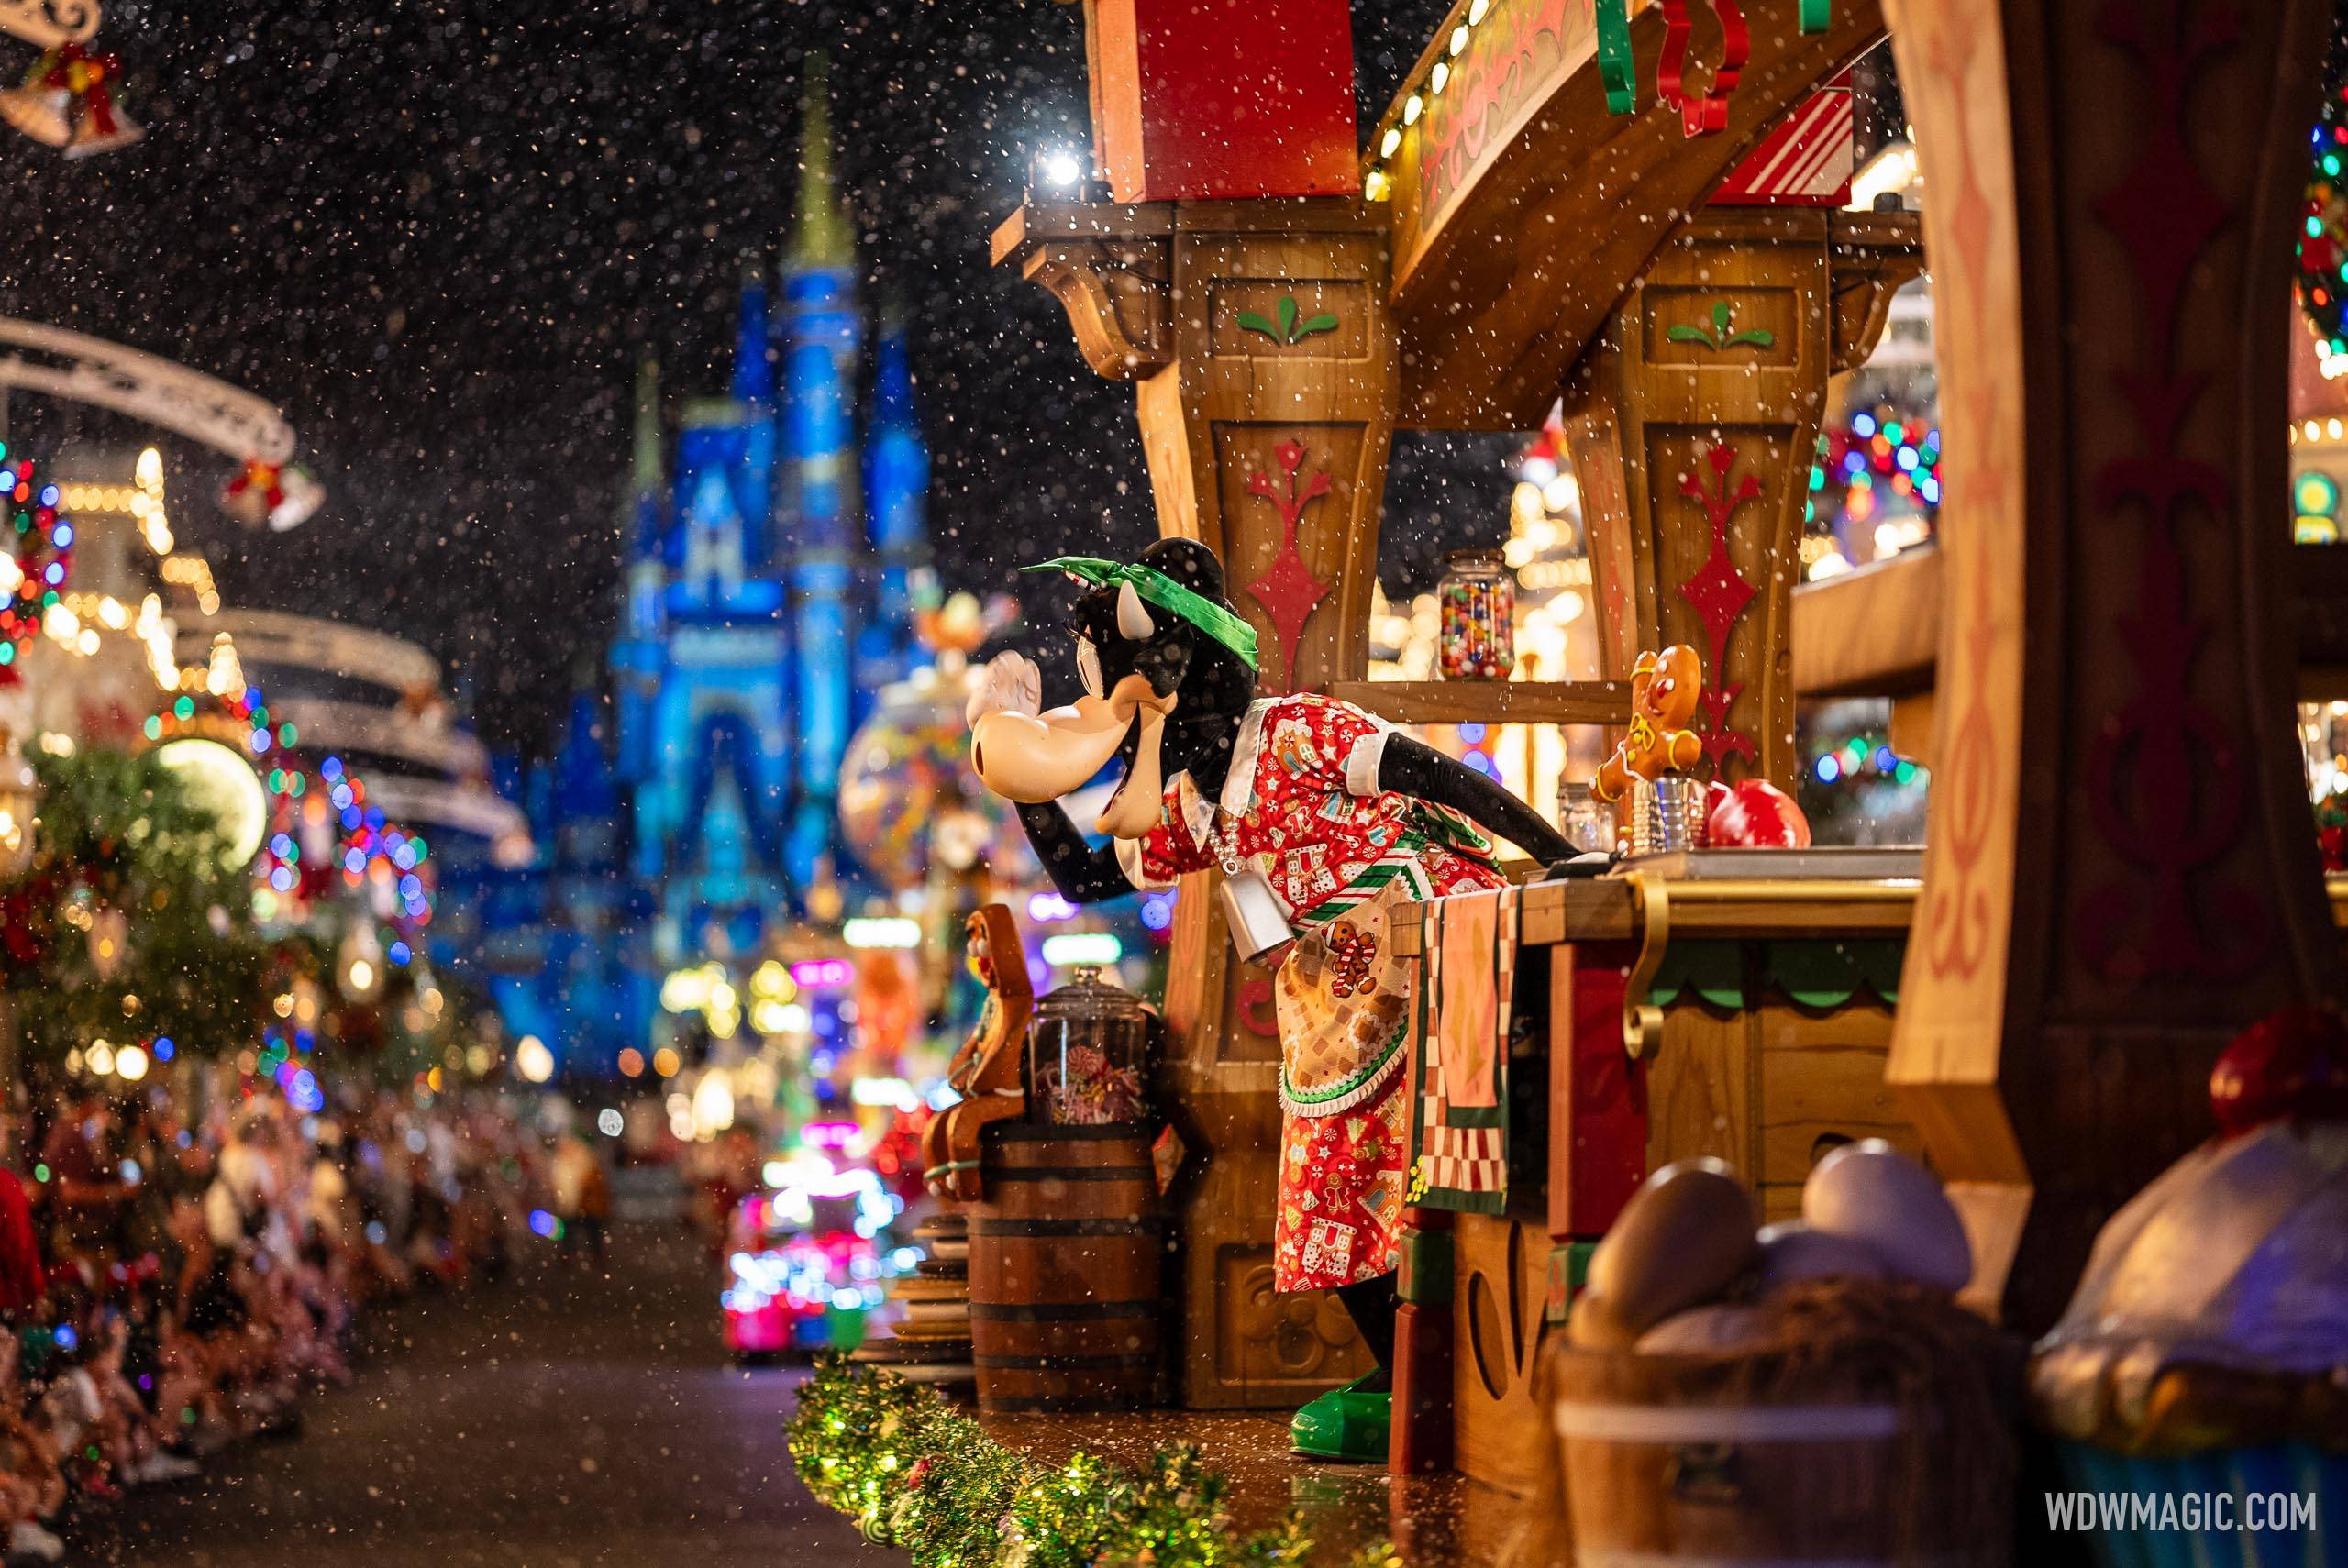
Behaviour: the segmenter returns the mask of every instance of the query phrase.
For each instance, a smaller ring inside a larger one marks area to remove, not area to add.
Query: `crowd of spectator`
[[[67,1550],[58,1524],[129,1487],[188,1482],[220,1448],[241,1440],[297,1432],[304,1392],[346,1377],[354,1320],[371,1302],[413,1290],[454,1288],[502,1273],[530,1236],[533,1205],[545,1202],[550,1176],[541,1141],[494,1100],[355,1089],[316,1115],[294,1111],[273,1090],[247,1096],[234,1079],[190,1073],[104,1092],[83,1083],[32,1095],[33,1110],[0,1119],[0,1529],[9,1563],[58,1562]]]

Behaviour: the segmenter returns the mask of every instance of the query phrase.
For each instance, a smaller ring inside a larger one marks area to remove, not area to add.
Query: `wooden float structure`
[[[1330,690],[1401,722],[1614,723],[1637,648],[1692,641],[1724,694],[1704,726],[1715,769],[1789,778],[1794,703],[1803,695],[1890,695],[1902,745],[1936,765],[1928,842],[1911,876],[1806,869],[1722,881],[1693,867],[1524,890],[1523,933],[1558,973],[1616,977],[1617,1002],[1660,1011],[1640,1160],[1720,1150],[1782,1201],[1818,1137],[1876,1131],[1922,1148],[1966,1217],[1979,1303],[2027,1331],[2052,1320],[2102,1219],[2207,1129],[2199,1086],[2225,1038],[2280,1005],[2348,998],[2298,773],[2291,702],[2348,689],[2348,553],[2289,542],[2282,353],[2290,226],[2327,7],[2292,0],[2200,29],[2198,0],[2077,8],[2017,0],[1837,0],[1822,31],[1797,31],[1792,0],[1753,6],[1752,51],[1716,134],[1696,136],[1652,96],[1613,115],[1589,6],[1567,0],[1461,0],[1372,132],[1363,193],[1191,194],[1126,158],[1113,199],[1032,200],[995,233],[994,256],[1056,293],[1093,370],[1132,382],[1161,531],[1213,545],[1267,651],[1266,690]],[[1605,679],[1594,684],[1390,687],[1367,682],[1368,618],[1388,448],[1396,427],[1531,428],[1562,397],[1590,537]],[[1269,1289],[1277,1050],[1267,977],[1232,958],[1207,873],[1185,879],[1165,1011],[1177,1041],[1161,1086],[1202,1159],[1173,1194],[1181,1402],[1199,1408],[1293,1405],[1362,1366],[1335,1306]],[[1507,1484],[1506,1424],[1588,1217],[1413,1210],[1395,1467],[1461,1465]],[[1825,584],[1798,586],[1801,488],[1831,374],[1866,357],[1896,289],[1932,259],[1946,464],[1940,544]],[[1924,216],[1711,202],[1769,134],[1889,33],[1932,199]],[[1899,942],[1893,988],[1788,1016],[1755,944]],[[1729,946],[1736,1002],[1650,993],[1673,945]],[[1095,47],[1095,126],[1105,145],[1160,83]],[[1571,1084],[1551,1083],[1545,1206],[1572,1202]],[[1657,6],[1629,7],[1633,80],[1651,82],[1667,23]],[[1251,327],[1282,303],[1335,326],[1292,340]],[[1102,16],[1144,33],[1153,0],[1087,0],[1097,47]],[[1745,338],[1674,334],[1723,304]],[[1716,493],[1689,495],[1679,480],[1725,447]],[[1309,506],[1279,475],[1327,476]],[[1669,944],[1654,955],[1649,911],[1669,909]]]
[[[1331,194],[1297,199],[1031,200],[995,232],[994,255],[1059,298],[1089,366],[1132,382],[1161,533],[1213,545],[1265,647],[1264,690],[1326,690],[1400,723],[1621,723],[1637,648],[1720,630],[1723,688],[1737,693],[1715,716],[1729,770],[1783,775],[1792,767],[1793,691],[1782,664],[1808,469],[1831,373],[1863,360],[1887,318],[1891,293],[1922,267],[1915,216],[1815,206],[1707,207],[1700,198],[1735,171],[1784,113],[1830,85],[1884,34],[1878,7],[1839,4],[1827,31],[1759,30],[1722,135],[1688,138],[1673,112],[1608,113],[1587,7],[1559,0],[1461,0],[1412,77],[1441,62],[1456,84],[1421,113],[1395,103],[1396,154],[1371,178],[1391,199]],[[1603,531],[1597,585],[1605,665],[1596,682],[1369,682],[1368,623],[1387,455],[1396,427],[1536,428],[1569,382],[1575,451],[1591,514],[1623,520]],[[1178,902],[1165,1013],[1177,1043],[1163,1083],[1202,1172],[1173,1194],[1181,1284],[1180,1398],[1193,1408],[1293,1405],[1364,1368],[1347,1320],[1333,1303],[1272,1292],[1270,1209],[1278,1143],[1277,1052],[1267,976],[1232,959],[1208,874],[1189,879]],[[1759,499],[1735,502],[1718,531],[1689,532],[1678,476],[1697,447],[1730,436]],[[1094,49],[1096,140],[1130,147],[1113,121],[1134,87]],[[1668,330],[1725,304],[1749,340],[1698,349]],[[1631,17],[1633,46],[1648,75],[1665,39],[1661,13],[1648,5]],[[1290,343],[1241,324],[1279,320],[1283,299],[1294,318],[1335,324]],[[1733,610],[1677,591],[1725,571]],[[1326,478],[1309,505],[1281,480]],[[1439,138],[1441,169],[1412,158]]]

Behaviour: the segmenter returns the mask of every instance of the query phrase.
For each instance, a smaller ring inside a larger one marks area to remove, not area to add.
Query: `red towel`
[[[47,1284],[30,1207],[22,1182],[14,1171],[0,1166],[0,1312],[18,1314],[29,1312],[42,1298]]]

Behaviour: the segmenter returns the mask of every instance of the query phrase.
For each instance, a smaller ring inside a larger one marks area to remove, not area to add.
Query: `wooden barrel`
[[[1151,1401],[1161,1357],[1159,1290],[1163,1245],[1155,1173],[1146,1136],[1129,1126],[1064,1126],[1002,1122],[987,1127],[982,1142],[983,1198],[969,1206],[969,1313],[980,1408],[997,1412],[1129,1409]]]
[[[1960,1454],[1938,1412],[1899,1405],[1883,1389],[1825,1366],[1773,1387],[1767,1400],[1750,1398],[1751,1381],[1733,1359],[1582,1351],[1556,1343],[1543,1368],[1562,1496],[1554,1513],[1567,1525],[1576,1568],[1657,1568],[1827,1562],[1856,1568],[1989,1568],[2010,1561],[2011,1433],[1999,1430]]]

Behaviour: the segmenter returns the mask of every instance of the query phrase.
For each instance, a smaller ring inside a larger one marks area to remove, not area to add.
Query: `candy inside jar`
[[[1501,551],[1494,548],[1452,552],[1438,593],[1440,611],[1438,661],[1440,672],[1446,679],[1505,679],[1513,668],[1514,582]]]
[[[1149,1119],[1148,1076],[1154,1014],[1133,994],[1103,981],[1098,968],[1079,968],[1071,982],[1040,1000],[1028,1036],[1029,1109],[1036,1119],[1063,1126],[1142,1122]]]

